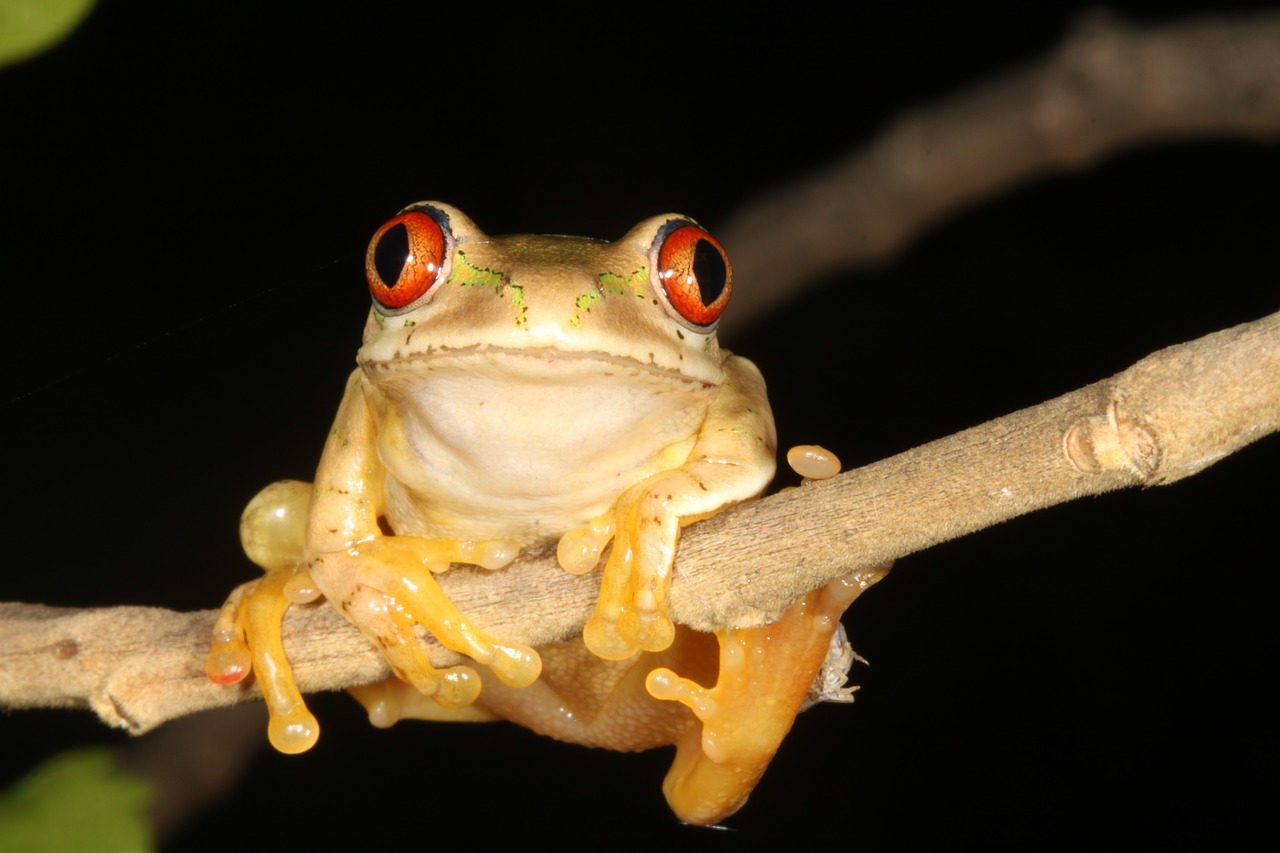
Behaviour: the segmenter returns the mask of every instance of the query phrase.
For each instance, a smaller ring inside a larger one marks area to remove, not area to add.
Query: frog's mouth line
[[[442,369],[484,372],[499,372],[514,377],[540,373],[546,376],[580,377],[587,372],[609,377],[608,367],[629,371],[638,371],[669,382],[696,383],[709,387],[718,384],[717,378],[696,376],[662,366],[653,361],[646,363],[628,356],[615,355],[600,351],[567,351],[550,347],[518,348],[477,345],[471,347],[438,348],[405,356],[398,353],[387,359],[367,357],[362,352],[357,358],[358,365],[373,378],[381,376],[389,378],[415,372]],[[511,367],[512,359],[525,360],[519,367]]]

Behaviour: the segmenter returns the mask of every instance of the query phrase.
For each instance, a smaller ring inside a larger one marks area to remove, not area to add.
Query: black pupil
[[[710,305],[716,301],[724,290],[727,278],[727,269],[723,258],[718,249],[707,240],[699,240],[694,252],[693,271],[697,281],[703,306]]]
[[[398,281],[409,254],[409,237],[407,228],[403,223],[399,223],[383,233],[374,251],[374,265],[380,279],[387,289],[394,288]]]

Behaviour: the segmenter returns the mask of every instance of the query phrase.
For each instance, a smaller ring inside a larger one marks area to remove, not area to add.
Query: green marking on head
[[[516,308],[518,312],[514,322],[518,326],[527,324],[527,314],[528,308],[525,302],[524,291],[524,286],[509,283],[506,288],[511,294],[512,303]]]
[[[647,267],[643,267],[625,277],[609,272],[601,273],[597,276],[605,295],[632,295],[643,299],[647,290],[649,275]]]
[[[581,326],[584,314],[589,312],[594,305],[602,298],[602,294],[598,291],[592,290],[578,296],[574,301],[574,305],[577,310],[571,318],[569,323],[570,327],[575,328]]]
[[[527,325],[527,308],[523,286],[511,282],[505,273],[495,270],[479,267],[469,261],[464,252],[458,251],[448,282],[463,287],[490,290],[499,297],[509,295],[516,312],[514,321],[517,326]]]
[[[450,274],[449,283],[455,283],[463,287],[491,289],[496,293],[501,291],[505,277],[503,273],[485,268],[478,267],[468,261],[464,252],[459,251],[456,255],[456,259]]]

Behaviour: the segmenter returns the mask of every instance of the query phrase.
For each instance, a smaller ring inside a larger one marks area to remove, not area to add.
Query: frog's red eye
[[[404,308],[427,294],[438,281],[445,255],[447,241],[441,222],[428,211],[412,210],[400,214],[385,223],[373,236],[366,254],[366,274],[371,295],[380,307],[393,310]]]
[[[656,272],[665,300],[676,318],[700,331],[706,331],[716,323],[727,305],[732,291],[732,268],[723,246],[704,229],[688,222],[677,220],[669,224],[665,234],[660,234],[656,257]]]

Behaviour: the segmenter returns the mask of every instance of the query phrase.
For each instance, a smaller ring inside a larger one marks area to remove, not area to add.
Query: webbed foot
[[[654,698],[681,702],[703,723],[686,734],[678,745],[676,758],[662,786],[671,807],[683,821],[695,824],[713,824],[736,812],[746,801],[794,721],[830,653],[841,614],[865,587],[878,580],[882,573],[867,573],[833,582],[801,599],[770,625],[747,629],[732,629],[716,633],[720,643],[720,667],[716,685],[708,689],[663,667],[650,672],[645,685]]]

